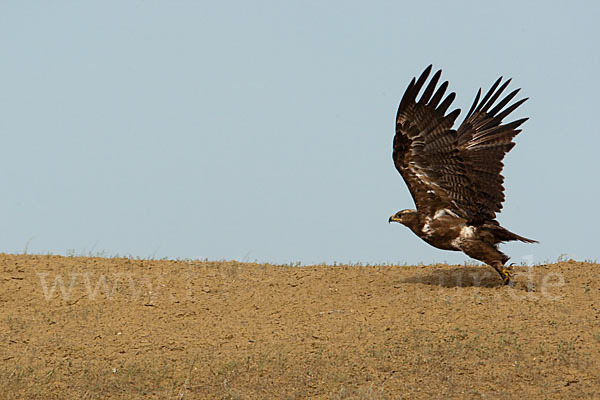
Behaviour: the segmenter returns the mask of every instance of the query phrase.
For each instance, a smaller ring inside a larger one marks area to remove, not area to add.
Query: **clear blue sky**
[[[540,240],[540,245],[513,243],[502,246],[516,263],[529,256],[536,262],[555,259],[563,253],[577,259],[598,259],[599,186],[598,182],[600,134],[598,127],[600,53],[598,49],[600,2],[581,1],[559,4],[545,1],[457,2],[351,1],[1,1],[0,6],[0,122],[1,142],[0,251],[39,253],[96,252],[147,257],[230,259],[273,262],[461,263],[469,258],[461,254],[433,249],[400,224],[388,225],[387,217],[401,209],[414,207],[409,192],[391,163],[395,110],[409,80],[429,64],[442,68],[464,114],[479,87],[487,88],[500,75],[511,78],[529,100],[513,116],[530,118],[505,161],[507,202],[498,220],[511,231]]]

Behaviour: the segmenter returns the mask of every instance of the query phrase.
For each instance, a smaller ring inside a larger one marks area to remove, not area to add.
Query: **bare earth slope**
[[[515,288],[501,287],[496,273],[488,267],[438,265],[411,267],[393,266],[387,267],[319,266],[297,267],[229,262],[169,261],[14,255],[0,255],[0,399],[98,399],[113,398],[204,399],[276,399],[518,398],[600,398],[600,283],[597,277],[599,265],[572,261],[532,267],[518,267]]]

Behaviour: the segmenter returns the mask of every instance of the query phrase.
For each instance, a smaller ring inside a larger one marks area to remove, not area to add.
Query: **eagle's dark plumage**
[[[425,87],[432,68],[430,64],[418,79],[413,78],[401,100],[396,119],[396,133],[393,146],[393,159],[396,167],[404,179],[416,204],[417,210],[403,210],[390,217],[389,222],[399,222],[410,228],[414,233],[432,246],[442,249],[460,251],[495,268],[505,283],[509,282],[511,275],[510,268],[505,266],[509,258],[498,250],[498,243],[517,240],[529,243],[537,242],[513,233],[504,228],[495,220],[496,214],[501,210],[504,199],[502,160],[507,152],[515,145],[512,140],[521,130],[517,128],[528,118],[521,119],[508,123],[503,123],[503,119],[528,99],[521,99],[508,106],[509,102],[517,95],[519,89],[514,90],[498,101],[510,82],[499,78],[482,98],[480,89],[465,119],[457,130],[451,129],[461,110],[447,111],[456,96],[454,92],[444,97],[448,85],[447,81],[438,86],[441,70],[437,71]],[[417,98],[424,86],[421,96]]]

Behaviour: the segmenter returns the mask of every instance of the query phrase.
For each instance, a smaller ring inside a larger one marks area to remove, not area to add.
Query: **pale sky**
[[[506,203],[497,220],[512,232],[541,241],[539,245],[512,243],[501,246],[514,262],[554,260],[562,253],[579,260],[598,259],[599,146],[598,113],[600,54],[598,50],[600,3],[591,1],[557,2],[395,1],[2,1],[0,5],[0,115],[2,180],[0,246],[1,252],[71,254],[103,253],[109,255],[273,262],[457,263],[469,260],[464,254],[433,249],[405,227],[387,222],[389,215],[415,205],[391,158],[395,111],[409,80],[432,62],[458,96],[453,106],[467,111],[479,87],[488,88],[498,76],[513,77],[511,88],[522,87],[521,95],[530,98],[511,118],[530,117],[505,160]]]

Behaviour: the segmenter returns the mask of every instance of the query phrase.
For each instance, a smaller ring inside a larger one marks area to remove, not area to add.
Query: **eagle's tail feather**
[[[514,239],[510,239],[512,240],[516,240],[521,241],[527,243],[539,243],[537,240],[526,238],[522,236],[510,232]]]
[[[490,224],[486,224],[486,227],[491,230],[495,237],[498,242],[517,241],[521,241],[527,243],[540,243],[536,240],[527,238],[516,234],[499,225]]]

